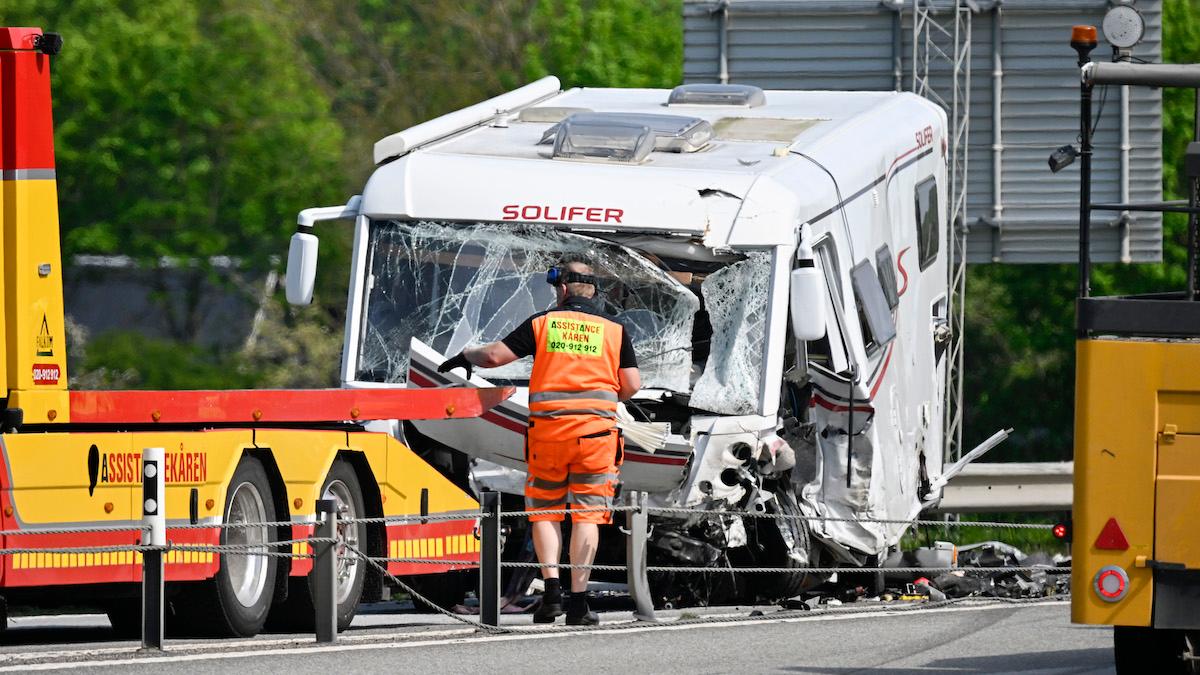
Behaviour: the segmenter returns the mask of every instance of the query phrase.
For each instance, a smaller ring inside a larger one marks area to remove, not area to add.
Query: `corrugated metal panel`
[[[877,11],[828,14],[793,14],[739,13],[736,1],[729,19],[728,60],[732,81],[751,83],[767,88],[786,89],[836,89],[876,90],[893,88],[892,60],[893,28],[891,14]],[[719,69],[717,19],[704,16],[685,16],[684,79],[689,82],[716,81]]]
[[[1056,175],[1049,171],[1045,160],[1054,148],[1076,140],[1078,125],[1078,88],[1074,54],[1066,42],[1070,26],[1083,23],[1099,24],[1109,4],[1104,0],[1005,0],[1002,12],[1003,112],[1002,217],[999,231],[989,225],[993,211],[992,11],[974,16],[968,185],[969,258],[973,262],[1074,262],[1077,258],[1078,166],[1073,166]],[[864,90],[893,90],[894,12],[880,3],[855,0],[733,0],[727,4],[728,70],[731,82],[753,83],[766,88]],[[1130,100],[1130,190],[1133,201],[1161,200],[1161,92],[1134,88]],[[684,0],[684,77],[687,82],[716,82],[719,71],[719,3]],[[1117,201],[1120,194],[1120,89],[1113,87],[1108,93],[1095,138],[1093,193],[1096,200]],[[1155,261],[1161,258],[1161,216],[1135,213],[1128,237],[1133,261]],[[1161,61],[1161,0],[1141,0],[1135,5],[1147,18],[1147,34],[1134,53],[1147,61]],[[1094,259],[1112,262],[1120,258],[1120,228],[1108,225],[1114,216],[1097,213],[1093,234]],[[900,31],[904,89],[912,87],[912,10],[905,10]],[[950,70],[934,68],[930,75],[943,91],[949,80]],[[1102,43],[1094,55],[1102,59],[1110,50]]]

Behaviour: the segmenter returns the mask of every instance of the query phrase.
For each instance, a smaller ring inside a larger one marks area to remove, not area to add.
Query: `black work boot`
[[[592,626],[600,624],[599,616],[594,612],[589,610],[586,592],[572,592],[567,597],[566,624],[574,626]]]
[[[563,614],[561,583],[557,578],[545,579],[545,587],[541,603],[533,615],[533,622],[539,624],[553,623],[557,617]]]

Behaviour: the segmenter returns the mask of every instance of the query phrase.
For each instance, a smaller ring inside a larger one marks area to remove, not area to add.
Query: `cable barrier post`
[[[637,620],[653,622],[657,621],[654,610],[646,569],[648,532],[647,493],[632,491],[626,497],[627,506],[632,507],[626,512],[627,538],[626,557],[627,581],[629,592],[635,603],[634,615]]]
[[[499,625],[501,587],[500,583],[501,515],[501,506],[500,493],[493,491],[482,491],[480,502],[481,511],[480,524],[480,584],[479,597],[481,622],[485,625],[495,627]]]
[[[166,546],[166,523],[163,499],[165,495],[164,475],[162,471],[165,457],[164,447],[142,449],[143,500],[143,545],[157,548],[144,549],[142,571],[143,582],[142,603],[142,650],[162,650],[164,641],[164,572],[162,547]]]
[[[316,505],[317,525],[312,574],[313,578],[313,587],[316,643],[329,644],[336,642],[337,634],[336,592],[337,572],[337,552],[335,542],[337,531],[337,508],[336,501],[332,499],[318,499]]]

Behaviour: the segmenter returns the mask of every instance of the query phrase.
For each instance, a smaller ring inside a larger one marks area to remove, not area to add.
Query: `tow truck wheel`
[[[366,523],[339,523],[337,530],[337,584],[335,594],[337,603],[338,631],[345,630],[350,624],[355,614],[361,597],[366,575],[366,564],[354,551],[365,548],[367,540]],[[339,519],[355,519],[363,517],[365,509],[360,486],[356,474],[350,465],[338,460],[332,467],[322,492],[322,499],[333,499],[337,506]]]
[[[355,549],[364,551],[368,540],[366,523],[342,523],[344,519],[364,518],[365,508],[359,481],[353,467],[347,462],[337,460],[331,467],[322,490],[322,499],[334,500],[338,513],[337,543],[335,548],[338,558],[335,596],[337,603],[337,631],[342,631],[349,627],[356,613],[366,578],[366,563],[354,553]],[[312,632],[315,624],[311,573],[309,577],[292,577],[289,581],[289,594],[287,602],[279,604],[271,613],[271,627],[302,632]]]
[[[1118,674],[1133,673],[1190,673],[1190,662],[1185,662],[1182,657],[1187,647],[1184,631],[1159,629],[1145,627],[1113,626],[1115,667]]]
[[[277,561],[275,557],[235,553],[219,555],[219,571],[211,581],[189,591],[188,597],[174,604],[180,628],[186,631],[245,637],[254,636],[262,630],[274,596]],[[267,474],[261,462],[253,457],[245,456],[240,461],[229,484],[223,524],[236,526],[221,529],[220,544],[251,547],[245,550],[265,552],[271,550],[268,545],[274,539],[271,526],[252,524],[276,521],[276,516]]]

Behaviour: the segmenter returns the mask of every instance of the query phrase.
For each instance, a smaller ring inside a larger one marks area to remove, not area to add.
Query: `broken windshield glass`
[[[691,399],[692,407],[723,414],[742,415],[758,413],[762,383],[765,348],[768,292],[770,281],[770,255],[764,252],[754,252],[744,260],[729,265],[707,276],[700,287],[712,327],[711,347],[703,373],[697,381]]]
[[[689,389],[693,319],[700,303],[692,292],[647,259],[626,248],[582,236],[542,227],[393,220],[373,222],[370,236],[369,265],[370,272],[356,377],[359,381],[402,383],[407,375],[410,338],[416,338],[450,356],[468,345],[500,340],[530,316],[554,305],[555,289],[544,281],[547,269],[574,255],[591,262],[599,281],[602,308],[628,330],[638,357],[643,386],[685,392]],[[496,369],[478,369],[480,376],[500,382],[527,382],[533,364],[527,357]]]

